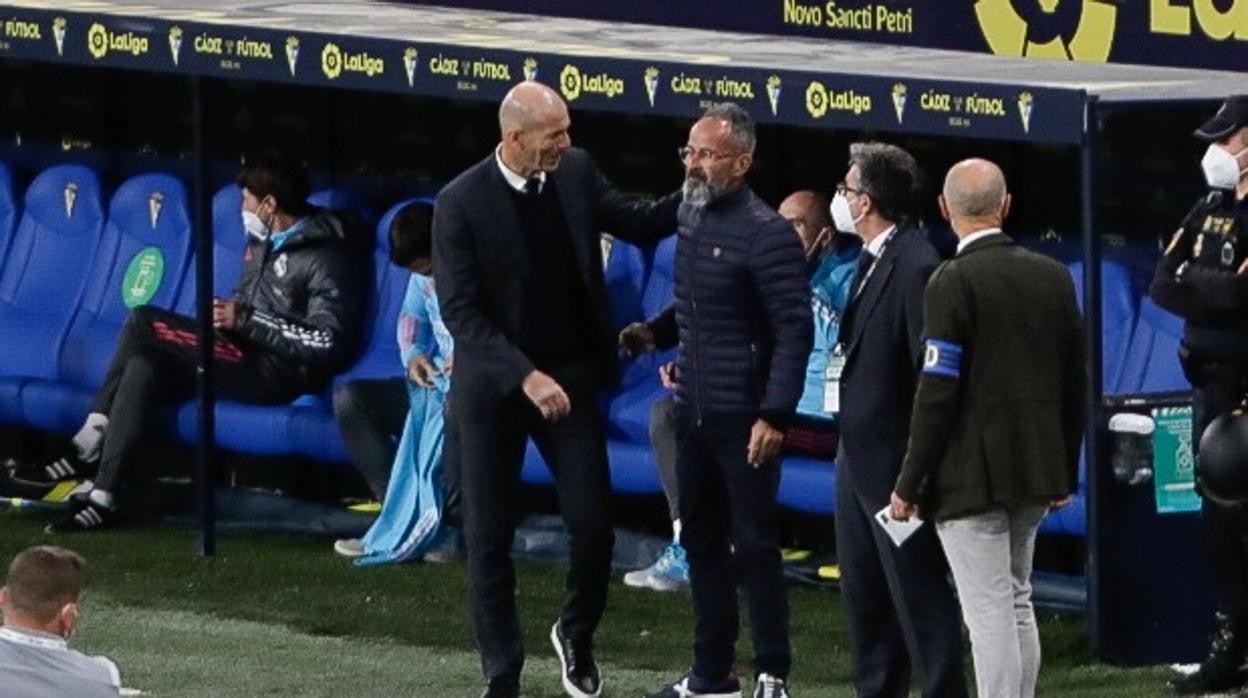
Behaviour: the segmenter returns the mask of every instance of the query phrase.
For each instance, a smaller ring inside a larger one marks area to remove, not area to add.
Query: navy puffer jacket
[[[745,186],[703,208],[682,204],[678,216],[678,235],[675,265],[675,309],[679,343],[677,362],[677,401],[692,407],[698,416],[745,413],[760,416],[775,427],[784,428],[792,418],[803,389],[806,365],[812,342],[809,287],[801,245],[793,226]]]

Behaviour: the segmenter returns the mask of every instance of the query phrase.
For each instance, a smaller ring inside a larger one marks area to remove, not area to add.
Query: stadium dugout
[[[512,84],[529,78],[559,89],[588,135],[576,137],[602,159],[617,161],[638,190],[673,178],[645,173],[678,143],[687,122],[709,103],[732,99],[750,110],[763,130],[759,189],[775,197],[783,184],[832,184],[849,140],[869,137],[910,142],[932,178],[959,154],[992,152],[1003,159],[1018,201],[1019,239],[1068,263],[1085,308],[1089,375],[1087,440],[1079,500],[1044,524],[1048,534],[1086,538],[1089,610],[1094,643],[1106,660],[1131,663],[1190,658],[1200,644],[1199,629],[1179,619],[1203,616],[1208,600],[1171,591],[1197,562],[1193,516],[1159,516],[1151,487],[1132,487],[1114,480],[1105,426],[1112,411],[1181,410],[1187,387],[1176,365],[1176,320],[1141,297],[1159,235],[1169,232],[1196,191],[1182,155],[1194,116],[1230,93],[1248,93],[1245,74],[1209,69],[1011,58],[929,47],[743,33],[354,0],[320,4],[190,0],[165,6],[134,0],[2,3],[0,70],[5,91],[0,150],[0,297],[0,422],[64,432],[95,386],[128,302],[112,289],[134,282],[132,267],[157,248],[163,274],[145,300],[189,312],[228,287],[240,252],[236,192],[228,183],[232,139],[276,125],[309,150],[336,153],[321,163],[322,202],[377,223],[377,264],[368,349],[343,377],[385,375],[394,356],[392,319],[404,280],[385,266],[385,227],[397,201],[435,194],[438,184],[469,162],[456,138],[487,147],[493,137],[490,110]],[[212,551],[212,492],[206,485],[217,444],[244,453],[288,453],[346,461],[325,396],[307,396],[279,409],[220,403],[205,389],[196,403],[182,406],[163,429],[175,440],[199,447],[204,551]],[[624,493],[660,490],[645,437],[646,407],[659,391],[652,357],[626,367],[624,384],[609,404],[612,483]],[[618,242],[604,256],[612,306],[620,325],[653,313],[672,295],[671,243],[643,251]],[[780,498],[790,509],[831,514],[834,465],[795,457],[785,461]],[[385,154],[387,139],[428,152],[431,163],[415,175],[396,162],[369,169],[352,158],[353,147]],[[163,143],[107,147],[139,127],[170,135]],[[265,121],[272,92],[303,110],[295,119]],[[523,474],[529,483],[549,480],[532,447]],[[421,116],[420,124],[400,124],[387,113]],[[104,135],[94,140],[65,135],[83,131]],[[644,137],[623,136],[621,122]]]

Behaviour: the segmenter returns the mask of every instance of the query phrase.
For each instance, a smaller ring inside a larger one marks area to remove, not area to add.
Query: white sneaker
[[[365,554],[362,539],[357,538],[343,539],[336,540],[333,546],[334,552],[341,556],[349,558],[356,558],[361,557]]]
[[[790,698],[787,686],[787,682],[783,679],[774,676],[767,673],[761,673],[757,678],[753,698]]]
[[[623,579],[626,586],[637,588],[649,588],[659,591],[679,591],[689,587],[689,571],[684,549],[679,543],[673,542],[666,547],[654,564],[647,568],[626,573]]]

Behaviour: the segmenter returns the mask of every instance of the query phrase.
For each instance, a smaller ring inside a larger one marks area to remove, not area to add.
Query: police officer
[[[1207,425],[1220,414],[1237,407],[1248,394],[1248,166],[1248,95],[1228,98],[1214,117],[1197,130],[1194,137],[1209,144],[1201,164],[1210,190],[1185,217],[1157,267],[1150,293],[1157,304],[1185,318],[1180,360],[1193,388],[1193,444],[1198,444]],[[1232,690],[1244,684],[1240,668],[1248,653],[1248,555],[1243,520],[1231,506],[1203,492],[1202,526],[1220,608],[1209,654],[1196,673],[1174,679],[1170,684],[1177,694],[1199,694]]]

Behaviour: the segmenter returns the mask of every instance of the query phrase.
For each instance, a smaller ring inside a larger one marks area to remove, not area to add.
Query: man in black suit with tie
[[[527,438],[532,437],[551,471],[570,536],[571,558],[567,601],[550,637],[562,664],[562,687],[573,698],[600,695],[602,683],[593,655],[593,635],[605,609],[613,544],[609,507],[610,483],[599,397],[617,372],[615,332],[606,302],[599,242],[600,230],[646,244],[675,231],[679,192],[652,203],[620,195],[607,181],[587,153],[570,147],[568,108],[551,89],[529,81],[510,90],[499,108],[501,143],[494,152],[449,183],[438,196],[434,220],[435,281],[445,322],[455,340],[455,377],[450,391],[451,417],[461,431],[462,491],[473,625],[488,685],[485,696],[518,696],[524,655],[515,603],[515,576],[510,554],[515,529],[515,494]]]
[[[840,379],[841,435],[837,458],[836,533],[842,595],[847,607],[857,693],[864,698],[907,696],[912,668],[918,672],[923,696],[930,698],[967,696],[962,666],[960,617],[957,603],[946,577],[949,567],[931,525],[923,527],[898,548],[874,520],[875,514],[887,506],[904,457],[913,401],[922,359],[922,302],[926,281],[940,261],[921,231],[908,222],[919,172],[913,157],[896,146],[868,143],[850,145],[850,167],[832,203],[833,220],[841,232],[861,235],[863,246],[849,304],[840,327],[838,351],[845,357]]]

